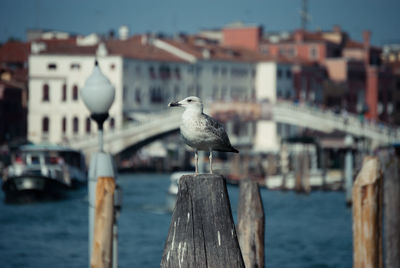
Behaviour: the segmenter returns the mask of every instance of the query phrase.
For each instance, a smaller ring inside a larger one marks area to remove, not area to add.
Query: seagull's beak
[[[176,107],[181,106],[181,103],[177,102],[170,102],[168,105],[168,107]]]

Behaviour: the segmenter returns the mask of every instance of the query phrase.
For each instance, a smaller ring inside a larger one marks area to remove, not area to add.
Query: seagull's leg
[[[195,150],[195,173],[197,176],[198,172],[198,150]]]
[[[209,157],[210,167],[210,174],[213,174],[212,167],[212,162],[213,156],[211,148],[210,151]]]

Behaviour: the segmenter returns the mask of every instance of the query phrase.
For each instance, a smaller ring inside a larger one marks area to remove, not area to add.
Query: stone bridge
[[[211,115],[222,121],[229,120],[234,117],[243,120],[273,120],[277,122],[294,125],[328,133],[337,130],[350,134],[356,137],[364,137],[373,141],[376,145],[390,143],[400,140],[400,128],[395,128],[382,124],[367,122],[362,123],[356,115],[349,114],[345,116],[336,114],[331,111],[325,111],[315,107],[279,101],[273,104],[269,103],[248,103],[242,102],[212,103],[206,113]],[[114,155],[119,153],[130,147],[139,147],[156,139],[178,130],[183,109],[171,109],[151,116],[145,122],[137,123],[131,123],[120,129],[112,131],[105,131],[104,138],[104,150]],[[83,137],[79,140],[72,141],[69,145],[74,148],[82,150],[87,155],[98,150],[98,140],[97,136],[91,136],[89,137]]]

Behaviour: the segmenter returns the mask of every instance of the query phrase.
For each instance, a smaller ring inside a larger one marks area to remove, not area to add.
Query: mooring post
[[[114,215],[114,202],[115,180],[111,177],[100,177],[98,180],[96,190],[96,204],[95,225],[91,258],[91,268],[111,268],[112,264],[113,233]]]
[[[179,182],[179,189],[176,203],[162,257],[161,264],[162,268],[171,267],[245,267],[243,261],[233,220],[225,180],[222,176],[213,174],[202,174],[198,175],[188,175],[182,176]]]
[[[288,149],[286,143],[282,143],[281,147],[280,156],[280,163],[282,179],[281,189],[284,190],[286,190],[286,184],[287,178],[289,171],[289,156]]]
[[[382,216],[382,177],[379,162],[377,158],[368,156],[364,159],[362,168],[356,179],[353,188],[352,202],[353,212],[353,268],[363,268],[367,267],[376,268],[381,268],[383,264],[382,259],[382,226],[381,222]]]
[[[311,192],[310,175],[310,156],[308,150],[307,151],[303,153],[302,164],[302,184],[303,192],[307,194],[308,194]]]
[[[240,190],[238,210],[238,232],[239,242],[244,262],[246,267],[260,268],[264,267],[264,233],[265,219],[263,206],[258,184],[250,179],[240,180]]]
[[[385,267],[400,267],[400,200],[400,167],[399,158],[392,149],[386,149],[378,154],[379,157],[382,164],[383,174],[383,183],[384,221],[384,257]]]
[[[300,192],[303,190],[302,184],[303,168],[302,164],[303,162],[303,154],[299,153],[296,153],[295,156],[295,191],[299,193]]]

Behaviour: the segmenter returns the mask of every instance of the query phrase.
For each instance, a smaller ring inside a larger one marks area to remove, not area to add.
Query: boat
[[[177,198],[177,196],[179,189],[179,181],[182,176],[186,175],[193,174],[193,171],[179,171],[177,172],[173,172],[170,176],[170,184],[167,191],[167,208],[171,213],[174,209]]]
[[[12,203],[16,203],[34,201],[45,199],[58,199],[64,197],[69,190],[76,189],[87,183],[87,171],[84,156],[80,151],[67,147],[55,145],[23,145],[11,154],[11,164],[3,170],[2,183],[2,188],[5,194],[5,202]]]

